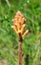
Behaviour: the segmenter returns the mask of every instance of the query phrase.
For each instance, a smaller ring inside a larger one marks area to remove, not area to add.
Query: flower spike
[[[20,11],[17,12],[14,19],[12,20],[14,24],[14,26],[11,27],[15,30],[16,33],[19,35],[20,32],[22,38],[28,33],[28,30],[24,32],[25,29],[25,22],[26,22],[26,20],[25,18]],[[24,33],[23,32],[24,32]]]

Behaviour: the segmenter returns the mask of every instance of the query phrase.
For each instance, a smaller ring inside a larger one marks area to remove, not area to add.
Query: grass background
[[[17,65],[18,63],[18,37],[14,31],[12,30],[11,26],[13,25],[12,20],[18,10],[22,12],[26,19],[26,29],[30,30],[29,31],[29,32],[25,37],[23,41],[23,46],[22,44],[23,48],[23,65],[41,65],[41,45],[40,41],[41,37],[41,0],[0,0],[0,65]]]

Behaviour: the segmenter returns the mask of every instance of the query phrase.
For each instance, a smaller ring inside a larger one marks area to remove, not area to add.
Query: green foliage
[[[0,63],[3,65],[17,65],[18,61],[18,37],[14,31],[13,31],[11,27],[13,24],[12,23],[12,19],[15,15],[15,13],[19,10],[22,12],[27,20],[26,21],[26,29],[30,30],[29,31],[28,35],[26,35],[23,41],[23,65],[41,65],[41,46],[40,42],[41,34],[41,0],[0,0]]]

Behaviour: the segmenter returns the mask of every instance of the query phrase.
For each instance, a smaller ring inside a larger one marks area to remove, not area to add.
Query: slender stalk
[[[22,65],[22,38],[20,34],[19,37],[19,65]]]

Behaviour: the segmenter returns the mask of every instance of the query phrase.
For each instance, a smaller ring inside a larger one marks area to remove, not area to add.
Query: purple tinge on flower
[[[22,25],[26,20],[23,16],[19,10],[16,14],[14,19],[12,20],[13,22],[18,24],[20,22]]]

